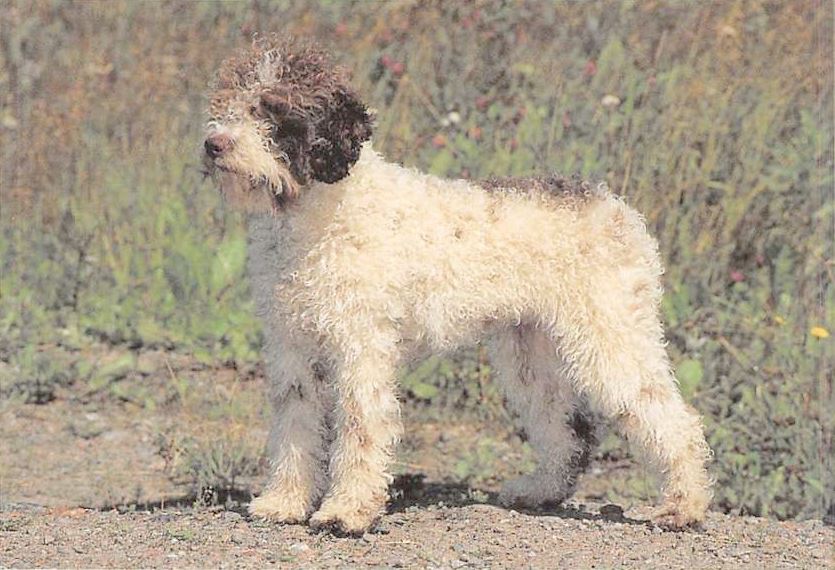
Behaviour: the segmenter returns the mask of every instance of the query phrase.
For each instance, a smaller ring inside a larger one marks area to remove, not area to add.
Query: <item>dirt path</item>
[[[416,568],[587,568],[591,567],[680,568],[835,568],[835,529],[819,521],[781,522],[712,513],[701,532],[668,533],[647,522],[650,511],[648,497],[639,497],[626,512],[602,498],[631,468],[623,463],[596,464],[582,480],[573,503],[557,511],[530,513],[511,512],[495,505],[495,492],[500,481],[528,468],[521,444],[494,423],[478,425],[458,416],[455,423],[441,423],[428,416],[411,417],[398,465],[401,473],[392,495],[397,498],[375,532],[356,540],[312,533],[304,526],[274,526],[247,518],[245,504],[263,476],[238,481],[243,490],[229,508],[194,508],[189,488],[172,480],[159,453],[158,436],[173,428],[179,433],[208,433],[212,442],[237,429],[233,416],[239,415],[249,439],[260,442],[265,438],[263,420],[253,413],[263,388],[258,381],[242,382],[213,371],[192,374],[188,393],[201,395],[201,399],[171,398],[167,380],[159,379],[152,407],[70,391],[44,407],[0,400],[0,567],[259,567],[268,566],[316,568],[389,567]],[[148,376],[141,385],[153,390],[154,376]]]
[[[832,568],[835,532],[817,521],[796,524],[712,514],[702,532],[665,533],[642,520],[646,513],[628,511],[624,518],[610,505],[601,516],[598,504],[551,514],[524,514],[485,504],[446,507],[437,505],[412,507],[385,516],[378,530],[357,540],[312,533],[302,526],[279,527],[252,521],[235,511],[171,510],[122,514],[78,509],[42,511],[7,511],[0,515],[0,567],[251,567],[276,566],[298,568],[392,567],[397,568],[590,568],[594,567],[677,568]]]

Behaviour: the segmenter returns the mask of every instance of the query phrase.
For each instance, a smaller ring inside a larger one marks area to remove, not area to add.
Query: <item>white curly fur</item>
[[[605,191],[580,199],[510,188],[488,191],[470,182],[441,179],[386,162],[366,143],[348,176],[333,184],[312,183],[282,212],[251,213],[249,220],[249,266],[258,310],[266,326],[265,361],[275,413],[270,441],[273,470],[267,489],[250,505],[253,514],[284,523],[309,520],[313,526],[334,526],[351,533],[366,531],[383,511],[391,478],[388,469],[402,429],[396,389],[396,370],[411,358],[488,340],[500,381],[541,459],[535,472],[504,486],[502,501],[532,505],[565,499],[573,481],[568,466],[580,451],[568,423],[580,398],[596,412],[614,420],[624,435],[641,446],[663,475],[665,504],[660,515],[677,527],[702,520],[710,499],[710,483],[704,467],[709,455],[698,416],[682,401],[665,350],[657,309],[661,294],[658,250],[639,214]]]

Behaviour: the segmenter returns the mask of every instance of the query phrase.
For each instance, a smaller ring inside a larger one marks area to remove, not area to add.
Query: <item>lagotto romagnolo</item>
[[[492,179],[482,182],[442,179],[388,162],[372,148],[372,117],[348,82],[348,74],[316,46],[272,37],[258,39],[239,55],[224,62],[213,83],[204,159],[227,201],[248,214],[249,273],[266,340],[263,352],[274,410],[269,448],[272,470],[265,491],[251,503],[250,513],[276,522],[299,523],[353,534],[367,531],[384,512],[391,478],[389,470],[402,429],[395,372],[410,361],[478,342],[488,343],[497,379],[539,458],[534,472],[505,484],[499,499],[506,505],[533,506],[564,501],[569,495],[593,444],[592,414],[609,418],[625,436],[642,448],[663,477],[663,503],[656,515],[661,524],[679,527],[702,521],[712,496],[705,466],[710,454],[698,415],[682,401],[664,346],[658,313],[661,267],[656,243],[648,234],[641,216],[602,186],[562,177]]]

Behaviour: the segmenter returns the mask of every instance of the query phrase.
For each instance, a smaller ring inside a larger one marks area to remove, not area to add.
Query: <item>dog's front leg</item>
[[[313,528],[332,528],[338,532],[350,534],[361,534],[370,528],[383,512],[387,499],[388,486],[391,480],[388,470],[402,427],[394,383],[396,360],[391,353],[378,349],[364,349],[344,360],[338,368],[336,378],[336,393],[338,400],[336,408],[336,437],[331,451],[330,466],[331,486],[319,510],[312,516],[310,523]]]
[[[251,502],[249,509],[251,514],[276,522],[295,523],[306,521],[327,488],[325,432],[325,418],[329,405],[328,388],[321,370],[317,369],[314,344],[294,343],[270,334],[268,329],[265,363],[273,412],[269,443],[269,454],[273,472],[263,494]]]

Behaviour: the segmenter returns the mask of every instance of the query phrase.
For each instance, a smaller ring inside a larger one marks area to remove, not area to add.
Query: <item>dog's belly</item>
[[[515,324],[505,321],[484,319],[468,321],[460,320],[442,322],[415,322],[403,324],[400,330],[400,341],[406,360],[411,361],[419,360],[434,354],[451,352],[460,348],[473,346],[490,337],[497,331]]]

